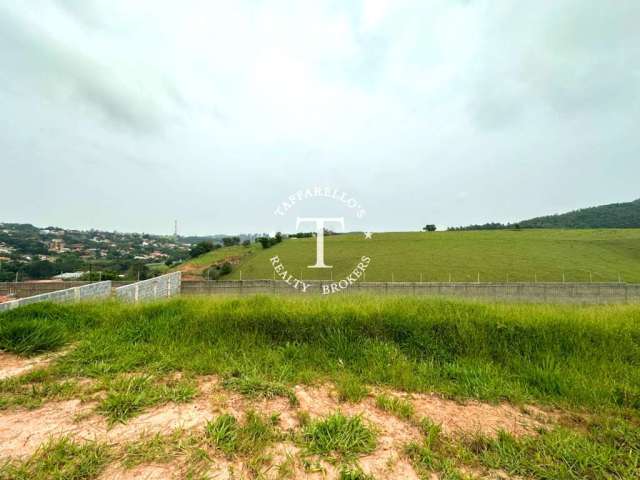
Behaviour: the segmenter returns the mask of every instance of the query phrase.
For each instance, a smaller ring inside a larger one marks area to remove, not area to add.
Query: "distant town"
[[[162,273],[189,258],[192,246],[204,240],[222,245],[225,238],[254,241],[257,236],[252,234],[229,237],[222,235],[206,237],[194,237],[164,236],[141,233],[127,233],[92,230],[85,231],[52,227],[40,228],[30,224],[0,223],[0,281],[49,280],[111,280],[147,278]]]

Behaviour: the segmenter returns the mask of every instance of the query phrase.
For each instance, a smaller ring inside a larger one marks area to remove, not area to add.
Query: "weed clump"
[[[41,446],[34,454],[24,461],[10,461],[0,467],[0,479],[5,480],[13,479],[18,480],[89,480],[97,477],[110,459],[110,451],[106,445],[92,442],[85,442],[79,445],[66,438],[51,441]]]
[[[415,412],[415,409],[412,403],[406,400],[392,396],[382,394],[376,398],[376,406],[382,410],[389,412],[404,420],[408,420],[412,418]]]
[[[339,412],[325,419],[308,423],[303,430],[303,441],[309,454],[315,454],[328,457],[335,456],[348,459],[371,452],[375,449],[377,443],[375,431],[365,425],[360,416],[348,417]]]
[[[110,423],[123,422],[140,413],[144,408],[172,401],[178,403],[190,401],[196,395],[196,388],[193,382],[182,379],[160,384],[154,381],[153,377],[145,375],[136,375],[134,376],[121,376],[106,381],[107,395],[98,408],[100,412],[106,415]]]
[[[224,414],[207,423],[205,430],[206,436],[210,442],[228,456],[239,455],[254,455],[259,453],[276,440],[280,438],[280,434],[276,429],[277,417],[266,419],[252,411],[248,411],[244,424],[240,424],[236,418],[229,414]]]
[[[366,474],[360,469],[347,468],[343,468],[340,472],[339,480],[376,480],[373,476]]]
[[[298,401],[292,389],[281,383],[263,380],[253,376],[231,376],[224,379],[222,383],[223,387],[237,392],[250,398],[268,398],[283,397],[287,398],[292,406],[298,405]]]
[[[338,376],[336,383],[336,387],[338,395],[338,399],[343,402],[346,401],[356,403],[360,401],[368,395],[369,391],[360,381],[355,375],[343,374]]]

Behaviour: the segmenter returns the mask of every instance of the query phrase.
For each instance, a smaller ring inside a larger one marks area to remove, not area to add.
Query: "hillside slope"
[[[539,217],[519,222],[520,227],[525,228],[640,228],[640,199],[631,202],[611,204],[581,209],[566,213]]]
[[[352,271],[361,256],[366,255],[372,259],[366,273],[366,281],[399,281],[419,281],[422,275],[423,281],[448,281],[450,277],[454,281],[477,281],[478,273],[482,282],[495,281],[547,281],[560,282],[564,277],[566,281],[617,281],[620,275],[624,281],[640,282],[640,229],[559,230],[547,229],[511,230],[420,233],[375,233],[370,241],[358,234],[332,236],[325,239],[325,257],[327,265],[334,265],[333,269],[310,269],[306,267],[315,262],[315,239],[289,239],[267,250],[258,249],[255,253],[242,258],[227,279],[239,279],[241,270],[243,279],[272,279],[275,273],[269,258],[278,255],[285,266],[296,277],[306,279],[340,279]]]
[[[243,259],[252,255],[262,247],[257,244],[252,244],[247,247],[239,245],[219,248],[189,260],[171,269],[170,271],[181,271],[183,280],[202,280],[207,269],[214,266],[219,266],[226,262],[231,264],[235,268],[240,264]]]

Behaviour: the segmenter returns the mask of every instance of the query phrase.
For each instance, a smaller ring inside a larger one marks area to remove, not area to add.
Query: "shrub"
[[[194,258],[214,250],[214,245],[212,241],[203,241],[198,243],[191,247],[189,254],[190,258]]]

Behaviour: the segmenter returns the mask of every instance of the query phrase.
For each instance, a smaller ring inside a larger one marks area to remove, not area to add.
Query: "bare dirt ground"
[[[66,353],[66,351],[53,354],[49,354],[28,358],[21,357],[5,352],[0,352],[0,380],[24,374],[38,368],[42,368],[47,366],[55,359]]]
[[[209,268],[222,265],[227,262],[234,266],[239,264],[242,258],[241,256],[236,255],[232,255],[211,263],[202,265],[198,264],[188,263],[188,262],[177,267],[177,270],[182,272],[182,281],[199,281],[204,280],[203,273]]]
[[[279,414],[279,429],[289,432],[300,427],[300,415],[303,411],[312,419],[326,416],[338,411],[348,415],[358,415],[377,432],[377,447],[372,453],[358,459],[359,468],[378,479],[418,479],[417,475],[403,451],[405,444],[422,439],[416,423],[400,419],[376,407],[374,397],[380,393],[401,397],[414,405],[416,418],[426,417],[440,426],[446,435],[472,434],[478,432],[492,435],[501,429],[517,436],[531,434],[551,419],[534,407],[519,409],[507,404],[492,405],[473,401],[462,404],[433,394],[413,394],[377,389],[360,403],[340,403],[332,385],[298,385],[293,389],[300,405],[294,407],[284,398],[252,400],[224,389],[216,377],[208,376],[198,379],[199,393],[192,402],[181,404],[172,403],[149,409],[125,423],[109,426],[105,418],[94,411],[98,402],[76,399],[48,402],[33,411],[19,408],[0,411],[0,461],[11,458],[24,458],[35,452],[38,447],[52,438],[67,436],[77,441],[96,440],[120,447],[155,433],[169,434],[177,429],[202,432],[207,422],[225,411],[241,419],[251,409],[263,415]],[[299,447],[288,441],[274,444],[267,452],[268,462],[261,472],[263,478],[326,479],[338,478],[340,472],[331,463],[317,459],[317,471],[302,463]],[[164,463],[148,463],[126,469],[116,458],[102,473],[100,480],[153,479],[184,478],[186,458],[176,457]],[[252,478],[252,473],[242,459],[228,459],[211,448],[208,479]],[[26,373],[33,368],[46,366],[52,357],[38,357],[26,360],[0,353],[0,378]],[[282,477],[284,469],[288,476]]]

